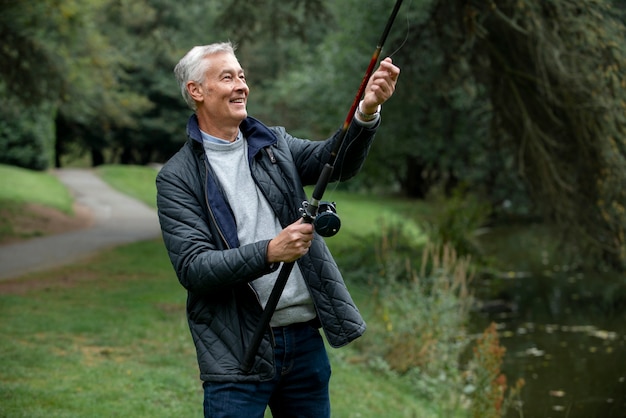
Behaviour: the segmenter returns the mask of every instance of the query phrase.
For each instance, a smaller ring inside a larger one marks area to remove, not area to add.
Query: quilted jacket
[[[275,374],[271,329],[266,333],[254,361],[253,369],[246,373],[240,367],[262,311],[258,297],[249,282],[277,269],[267,264],[266,253],[269,240],[239,246],[234,217],[206,159],[196,116],[192,115],[187,125],[187,142],[162,168],[156,179],[158,213],[165,246],[180,283],[187,291],[187,319],[196,349],[201,379],[205,381],[231,382],[269,380]],[[269,202],[284,228],[300,217],[299,209],[307,198],[302,186],[315,184],[337,138],[336,134],[325,141],[312,141],[294,138],[281,127],[268,127],[250,117],[242,122],[240,128],[247,140],[251,173],[257,185]],[[361,336],[365,330],[365,324],[346,288],[338,268],[322,238],[316,234],[309,252],[297,261],[311,294],[320,323],[331,346],[340,347]],[[339,152],[331,181],[347,180],[360,170],[374,137],[375,128],[365,128],[354,122],[349,129],[342,150],[348,148],[348,153]]]

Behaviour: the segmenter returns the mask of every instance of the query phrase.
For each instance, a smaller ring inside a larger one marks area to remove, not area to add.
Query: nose
[[[235,89],[238,91],[243,91],[247,93],[249,90],[249,88],[245,80],[240,78],[237,78],[238,81],[237,82]]]

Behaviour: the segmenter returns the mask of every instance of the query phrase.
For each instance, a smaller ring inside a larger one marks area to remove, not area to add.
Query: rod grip
[[[251,341],[251,345],[247,349],[242,365],[242,370],[247,373],[252,369],[255,357],[258,351],[264,335],[268,329],[272,317],[294,265],[294,261],[289,263],[284,263],[263,311],[260,318]]]
[[[330,180],[334,168],[330,163],[326,163],[323,169],[317,182],[313,192],[312,197],[317,204],[321,200],[327,186]]]

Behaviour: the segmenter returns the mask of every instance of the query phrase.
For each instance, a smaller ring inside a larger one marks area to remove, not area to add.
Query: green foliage
[[[491,206],[487,201],[467,192],[463,187],[457,187],[448,199],[440,192],[435,191],[430,196],[435,206],[439,208],[430,221],[428,229],[430,238],[440,245],[450,245],[462,256],[471,255],[479,258],[482,252],[479,245],[478,237],[485,232],[491,211]]]
[[[209,25],[215,14],[215,5],[208,2],[202,2],[182,8],[174,2],[164,0],[116,1],[98,18],[99,25],[109,28],[107,40],[115,49],[117,60],[117,83],[115,87],[123,106],[117,106],[117,111],[124,114],[124,119],[112,115],[108,119],[113,123],[106,123],[106,131],[97,135],[108,140],[104,148],[112,151],[108,159],[104,159],[103,163],[144,164],[156,161],[165,161],[178,150],[186,138],[184,127],[190,113],[180,95],[180,88],[176,85],[172,72],[177,61],[194,45],[208,43],[205,25],[196,23],[198,15]],[[219,36],[213,30],[211,36]]]
[[[54,149],[54,133],[52,128],[50,106],[42,105],[29,107],[28,112],[24,112],[22,104],[16,100],[9,97],[0,98],[0,164],[12,165],[35,170],[45,170],[52,161]]]
[[[459,360],[468,340],[465,331],[472,299],[468,286],[472,278],[468,259],[458,258],[450,247],[427,246],[422,253],[420,274],[415,271],[416,266],[406,258],[398,257],[394,250],[383,246],[380,252],[379,282],[376,286],[375,299],[375,309],[385,328],[375,330],[383,340],[382,351],[376,354],[382,357],[391,369],[409,379],[420,397],[426,397],[447,408],[457,409],[461,404],[462,384]]]
[[[283,37],[288,38],[299,38],[305,41],[311,34],[307,30],[306,25],[324,18],[328,18],[328,6],[324,0],[260,0],[253,3],[242,0],[233,0],[227,3],[218,17],[224,27],[230,29],[238,42],[251,42],[260,36],[275,39]],[[271,22],[281,21],[285,25],[272,25]]]
[[[361,268],[354,276],[362,275],[364,271],[369,271],[367,286],[368,296],[356,296],[368,300],[365,308],[369,322],[367,341],[357,341],[356,345],[364,362],[385,375],[399,376],[410,385],[418,398],[429,399],[437,408],[437,416],[501,416],[516,402],[523,384],[521,380],[506,393],[506,378],[499,372],[504,351],[499,344],[495,329],[485,330],[487,336],[479,340],[474,351],[477,353],[465,370],[460,360],[473,341],[466,332],[470,311],[474,301],[470,288],[473,272],[469,257],[460,257],[450,245],[425,244],[421,241],[417,242],[399,225],[384,228],[376,252],[376,265],[372,265],[372,259],[361,260]],[[487,389],[477,386],[480,379],[487,379]],[[342,257],[341,262],[346,263],[347,259]],[[421,247],[421,256],[416,256]],[[354,272],[349,266],[346,270]]]
[[[461,51],[451,51],[447,36],[450,31],[450,14],[443,25],[437,18],[441,12],[440,1],[423,1],[410,16],[410,28],[396,34],[396,43],[406,39],[394,56],[402,71],[397,91],[392,100],[385,108],[385,122],[379,132],[385,139],[374,150],[376,160],[380,166],[393,175],[392,180],[398,184],[403,192],[412,197],[423,198],[435,187],[444,187],[447,193],[459,182],[464,182],[474,188],[485,187],[488,198],[495,187],[489,187],[490,179],[503,172],[498,169],[504,165],[503,158],[498,148],[490,146],[487,135],[491,113],[491,105],[488,100],[489,92],[478,84],[471,72],[470,58]]]
[[[73,38],[67,47],[74,58],[66,59],[69,69],[68,78],[65,83],[57,120],[59,148],[62,153],[65,142],[77,142],[92,154],[92,164],[97,165],[104,163],[104,150],[113,150],[112,155],[118,155],[115,145],[117,140],[125,140],[132,144],[130,138],[122,136],[125,130],[139,129],[138,117],[151,111],[154,105],[146,93],[148,82],[129,84],[129,73],[133,73],[138,63],[148,66],[152,65],[152,60],[144,60],[145,49],[140,49],[136,38],[128,33],[136,29],[122,17],[116,14],[119,8],[124,8],[128,3],[103,0],[98,6],[76,4],[75,19],[82,23],[78,26],[83,32],[81,40]],[[143,3],[135,3],[135,8],[130,10],[128,19],[132,20],[134,14],[144,12],[147,19],[151,14],[148,10],[142,9]],[[104,32],[97,28],[105,28]],[[133,47],[136,51],[131,53]]]
[[[542,212],[545,219],[556,223],[569,240],[577,243],[576,253],[585,253],[589,262],[596,266],[602,262],[618,267],[626,267],[626,217],[624,211],[626,172],[626,46],[617,40],[626,36],[623,13],[611,7],[611,2],[599,0],[562,1],[553,0],[546,2],[533,1],[505,2],[475,2],[468,9],[463,2],[448,5],[448,11],[464,17],[465,24],[450,41],[473,56],[473,72],[483,75],[482,82],[491,93],[494,112],[493,137],[499,137],[508,147],[516,152],[516,164],[526,183],[534,202]]]
[[[327,7],[334,19],[329,23],[323,23],[336,30],[329,31],[325,37],[311,47],[304,49],[300,54],[300,65],[284,76],[274,79],[271,86],[272,95],[266,99],[272,107],[280,109],[280,121],[268,115],[273,123],[280,123],[296,134],[304,137],[321,138],[338,129],[344,120],[356,93],[378,40],[379,32],[382,32],[393,3],[389,1],[373,2],[366,7],[354,0],[347,0],[340,2],[328,2]]]
[[[361,235],[360,246],[352,245],[352,253],[338,255],[338,262],[368,322],[368,331],[365,338],[356,341],[354,345],[361,361],[383,374],[400,377],[411,388],[417,398],[430,400],[436,406],[436,416],[454,416],[460,412],[463,386],[459,363],[461,354],[468,341],[464,328],[467,322],[472,299],[468,287],[471,277],[469,259],[457,257],[450,247],[439,247],[429,244],[405,225],[411,225],[386,221],[376,235]]]
[[[381,55],[391,55],[402,71],[395,95],[383,108],[383,121],[362,175],[350,185],[355,189],[384,189],[423,199],[438,188],[448,197],[460,183],[487,201],[494,216],[538,216],[559,226],[573,256],[584,255],[590,265],[622,266],[626,257],[626,217],[623,204],[626,199],[626,119],[626,44],[615,41],[626,37],[623,2],[596,0],[525,0],[520,2],[416,0],[402,7]],[[166,161],[185,139],[184,124],[189,114],[170,75],[174,64],[191,46],[229,39],[240,45],[238,55],[248,74],[251,90],[249,113],[267,123],[284,125],[297,136],[322,139],[337,129],[345,117],[395,0],[371,1],[287,0],[200,2],[182,6],[170,0],[21,0],[0,2],[0,34],[6,42],[0,53],[0,90],[7,95],[0,106],[0,154],[3,161],[36,168],[46,168],[54,144],[58,166],[70,152],[88,154],[93,165],[109,163],[140,164]]]
[[[33,2],[26,0],[0,1],[0,35],[3,40],[3,47],[0,51],[0,79],[9,96],[19,99],[24,104],[37,104],[44,100],[53,100],[57,98],[60,91],[60,84],[63,78],[63,68],[62,64],[51,50],[48,41],[57,35],[53,29],[57,22],[56,18],[66,10],[65,4],[57,8],[57,2],[52,0],[44,0]]]
[[[505,350],[500,346],[495,325],[488,327],[473,347],[473,356],[466,368],[462,367],[461,358],[471,344],[471,338],[465,333],[473,300],[469,285],[473,276],[469,257],[459,257],[452,247],[430,244],[424,248],[419,262],[406,258],[401,231],[384,234],[378,252],[378,272],[369,285],[374,288],[373,305],[374,325],[370,327],[370,337],[377,343],[359,347],[368,359],[372,367],[407,379],[419,397],[431,400],[438,408],[439,416],[469,415],[473,417],[503,417],[511,407],[519,407],[519,395],[524,383],[520,378],[512,388],[507,388],[506,379],[500,370]]]

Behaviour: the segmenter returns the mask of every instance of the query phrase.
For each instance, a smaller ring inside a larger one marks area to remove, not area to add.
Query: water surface
[[[497,322],[502,345],[507,349],[503,365],[503,371],[511,383],[518,378],[524,378],[526,383],[522,391],[522,413],[511,411],[506,417],[626,418],[626,285],[624,279],[599,275],[594,276],[562,272],[551,272],[540,276],[481,280],[476,295],[490,301],[481,313],[475,315],[472,325],[473,331],[480,332],[492,321]]]

